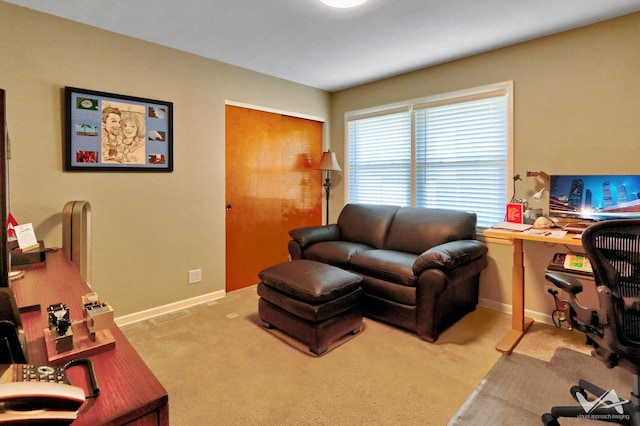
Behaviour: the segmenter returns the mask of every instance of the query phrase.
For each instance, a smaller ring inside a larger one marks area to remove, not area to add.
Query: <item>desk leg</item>
[[[517,345],[533,322],[533,319],[525,317],[524,294],[524,281],[523,240],[519,239],[514,239],[513,263],[512,276],[512,329],[500,340],[496,346],[496,350],[508,356]]]

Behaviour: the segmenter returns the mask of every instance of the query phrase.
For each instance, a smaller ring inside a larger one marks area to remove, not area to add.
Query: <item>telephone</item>
[[[66,425],[71,423],[76,419],[78,410],[86,398],[82,388],[71,385],[65,372],[65,368],[71,363],[64,367],[40,366],[28,364],[8,364],[0,365],[0,424],[5,423],[18,424],[22,423],[31,424],[45,424]],[[92,365],[88,365],[91,369],[93,389],[95,397],[99,391],[93,375]],[[84,359],[77,361],[90,362]]]
[[[584,254],[572,253],[556,253],[546,269],[564,272],[575,273],[588,276],[593,276],[593,272],[589,260]]]

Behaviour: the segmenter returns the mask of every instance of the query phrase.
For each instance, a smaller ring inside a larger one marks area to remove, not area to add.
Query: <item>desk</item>
[[[101,392],[97,398],[88,400],[80,409],[73,426],[110,424],[115,425],[131,424],[140,425],[169,425],[167,392],[143,361],[118,327],[114,325],[109,329],[116,342],[114,349],[90,356],[94,364]],[[61,251],[46,254],[46,263],[37,264],[26,272],[24,278],[10,282],[19,308],[39,304],[41,309],[21,314],[21,318],[26,337],[28,362],[34,364],[48,364],[43,330],[48,327],[47,307],[52,304],[62,302],[68,306],[72,320],[82,320],[83,312],[81,297],[91,291],[80,275],[79,271],[64,255]],[[84,388],[88,392],[82,369],[78,371],[69,371],[69,376],[73,384]]]
[[[492,237],[509,239],[513,241],[512,293],[512,329],[496,344],[496,350],[508,356],[517,345],[533,322],[533,318],[525,317],[525,309],[524,290],[525,282],[523,254],[523,240],[582,247],[582,243],[580,238],[575,238],[575,234],[567,234],[562,237],[547,236],[538,234],[531,234],[520,232],[492,229],[488,229],[483,232],[485,236]]]

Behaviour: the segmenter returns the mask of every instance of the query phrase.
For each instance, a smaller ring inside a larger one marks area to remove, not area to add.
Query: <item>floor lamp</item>
[[[319,170],[326,171],[326,177],[325,181],[323,185],[325,189],[326,199],[326,224],[330,223],[329,222],[329,199],[331,186],[330,175],[330,171],[340,171],[342,170],[339,165],[336,158],[335,153],[330,151],[323,152],[319,165],[317,169]]]

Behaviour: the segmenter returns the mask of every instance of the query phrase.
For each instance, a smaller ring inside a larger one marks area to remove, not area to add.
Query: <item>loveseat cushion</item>
[[[311,303],[317,304],[329,301],[351,293],[360,288],[361,277],[353,273],[325,264],[308,260],[294,260],[294,261],[277,264],[260,271],[258,275],[262,284],[266,285],[294,298]]]
[[[416,305],[416,286],[407,286],[372,277],[363,274],[363,281],[361,282],[361,286],[367,298],[371,297],[392,302],[403,305],[415,307]]]
[[[364,244],[376,248],[383,248],[389,228],[399,207],[397,206],[360,204],[347,204],[342,210],[338,218],[337,222],[344,240],[352,242]]]
[[[347,267],[353,255],[368,250],[372,249],[372,247],[362,244],[344,241],[328,241],[324,242],[318,242],[304,249],[304,258],[341,267]]]
[[[477,218],[475,213],[471,213],[446,209],[418,208],[403,207],[397,211],[390,228],[384,247],[385,249],[409,252],[418,255],[435,246],[452,241],[471,239],[476,239],[476,224]]]
[[[414,273],[418,275],[424,270],[432,268],[446,271],[450,271],[461,265],[483,256],[488,252],[488,248],[482,243],[476,240],[464,240],[460,241],[454,241],[434,247],[426,251],[417,258],[412,268]]]
[[[418,256],[410,253],[389,250],[377,249],[362,252],[351,256],[350,266],[351,270],[370,276],[391,282],[407,286],[415,286],[417,277],[413,274],[412,267]]]

